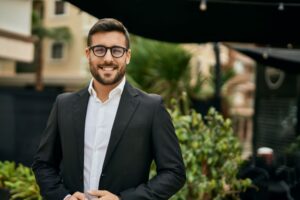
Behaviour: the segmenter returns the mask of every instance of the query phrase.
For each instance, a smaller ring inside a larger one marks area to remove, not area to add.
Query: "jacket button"
[[[104,177],[106,175],[102,173],[101,176],[102,177]]]

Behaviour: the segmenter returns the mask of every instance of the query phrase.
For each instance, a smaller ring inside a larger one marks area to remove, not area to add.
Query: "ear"
[[[87,46],[85,50],[86,58],[89,59],[90,55],[90,51],[88,47]]]
[[[131,55],[131,49],[129,49],[126,54],[126,64],[128,65],[130,63]]]

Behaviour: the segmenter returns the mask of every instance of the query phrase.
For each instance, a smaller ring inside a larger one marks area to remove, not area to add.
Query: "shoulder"
[[[62,93],[57,96],[56,100],[58,103],[67,102],[71,101],[76,96],[74,92],[64,92],[66,93]]]
[[[73,92],[64,92],[66,93],[62,93],[57,96],[57,101],[63,101],[69,99],[73,97],[75,93]]]
[[[160,95],[151,93],[148,93],[142,90],[132,86],[132,85],[127,82],[125,88],[127,88],[127,89],[132,96],[137,96],[143,100],[150,101],[162,101],[162,97]]]
[[[154,103],[154,102],[159,103],[161,103],[163,100],[161,96],[157,94],[147,93],[143,91],[139,90],[140,94],[139,92],[141,98],[144,100]]]
[[[72,92],[65,92],[58,95],[56,99],[57,102],[67,102],[67,103],[74,100],[79,97],[82,96],[86,95],[88,92],[87,88],[85,88],[78,91]]]
[[[147,106],[159,105],[163,103],[163,99],[160,95],[156,94],[148,93],[144,91],[137,88],[133,87],[132,86],[128,84],[129,89],[131,94],[139,99],[140,103]]]

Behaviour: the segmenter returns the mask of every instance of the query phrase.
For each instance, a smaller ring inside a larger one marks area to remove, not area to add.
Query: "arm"
[[[150,180],[146,184],[142,184],[135,188],[132,188],[121,192],[120,196],[122,200],[161,200],[170,198],[174,194],[184,185],[186,177],[185,176],[185,169],[182,157],[180,148],[171,119],[169,114],[165,108],[161,99],[160,98],[160,103],[156,106],[153,120],[152,125],[152,145],[153,153],[157,169],[157,175]]]
[[[40,144],[38,148],[37,152],[34,158],[34,161],[32,166],[36,179],[41,191],[41,195],[48,200],[55,200],[64,199],[69,193],[63,184],[61,178],[59,174],[59,167],[61,160],[61,146],[58,128],[58,121],[57,117],[58,111],[58,100],[56,100],[53,107],[48,120],[46,128],[41,138]]]

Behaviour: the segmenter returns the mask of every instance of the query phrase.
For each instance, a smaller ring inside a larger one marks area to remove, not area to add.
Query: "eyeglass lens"
[[[99,46],[95,46],[93,47],[92,48],[92,49],[95,55],[98,56],[102,57],[106,55],[108,48],[111,52],[112,56],[118,58],[118,57],[122,57],[124,54],[126,50],[126,48],[115,46],[111,47]]]

